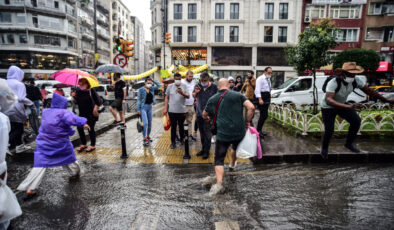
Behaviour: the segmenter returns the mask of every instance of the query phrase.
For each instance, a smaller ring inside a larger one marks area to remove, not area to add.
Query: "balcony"
[[[4,2],[0,4],[0,5],[11,6],[23,6],[25,4],[25,0],[12,0],[6,1],[4,0]]]
[[[94,39],[94,34],[93,36],[94,32],[92,31],[85,31],[87,32],[82,32],[82,38],[85,38],[86,40],[93,41]]]

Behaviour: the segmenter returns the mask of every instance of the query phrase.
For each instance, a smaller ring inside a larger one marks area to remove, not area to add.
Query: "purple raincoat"
[[[67,110],[67,99],[57,94],[54,94],[52,99],[51,108],[43,110],[42,117],[42,124],[39,130],[39,134],[36,139],[37,146],[34,153],[34,167],[53,167],[66,165],[75,162],[76,158],[72,144],[69,138],[71,136],[75,133],[71,126],[82,126],[87,122],[86,118],[79,117]]]

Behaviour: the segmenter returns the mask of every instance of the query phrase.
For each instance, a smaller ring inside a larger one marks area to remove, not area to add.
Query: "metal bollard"
[[[189,148],[189,141],[188,128],[188,124],[186,123],[184,123],[184,127],[185,137],[184,141],[185,149],[185,154],[183,158],[184,159],[191,159]]]
[[[120,128],[121,134],[121,138],[122,152],[121,159],[125,159],[128,158],[127,152],[126,149],[125,131],[126,127],[125,126],[121,126]]]

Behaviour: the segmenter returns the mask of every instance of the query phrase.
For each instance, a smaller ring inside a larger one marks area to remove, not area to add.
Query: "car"
[[[291,78],[285,82],[277,88],[271,91],[271,103],[276,104],[289,103],[299,105],[313,104],[313,76],[301,76],[299,77]],[[366,102],[367,100],[366,94],[359,89],[355,89],[348,97],[347,102],[352,103],[357,103]],[[318,103],[320,104],[323,97],[325,93],[323,92],[322,87],[324,83],[328,76],[316,76],[316,85],[318,93]],[[362,74],[357,76],[361,76],[366,79]]]
[[[394,99],[394,86],[388,87],[380,88],[376,90],[376,91],[384,97],[390,100]]]
[[[101,99],[101,100],[104,104],[106,100],[106,96],[108,93],[106,87],[107,86],[101,85],[99,86],[94,88],[94,89],[98,95]]]
[[[45,89],[50,93],[46,96],[49,101],[49,106],[50,104],[50,102],[53,96],[54,90],[55,92],[56,88],[52,87],[57,84],[61,83],[61,82],[54,80],[37,80],[36,79],[35,84],[40,90],[42,86],[43,86],[47,87]],[[63,88],[63,90],[67,99],[69,103],[69,106],[71,106],[72,102],[71,91],[71,87],[67,87],[69,88]]]

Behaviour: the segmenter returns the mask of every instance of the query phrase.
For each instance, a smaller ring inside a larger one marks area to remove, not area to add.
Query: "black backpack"
[[[325,93],[326,93],[326,89],[328,82],[329,82],[333,79],[335,78],[337,82],[337,88],[335,90],[335,94],[336,92],[337,94],[340,89],[342,84],[341,83],[341,77],[337,75],[332,75],[328,77],[327,78],[324,83],[322,87],[322,91]],[[355,81],[354,80],[352,84],[353,88],[353,92],[358,95],[361,96],[361,95],[354,91],[354,90],[359,87],[357,87],[357,82]]]

